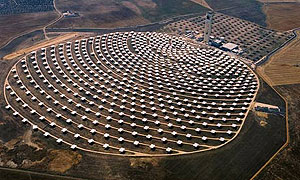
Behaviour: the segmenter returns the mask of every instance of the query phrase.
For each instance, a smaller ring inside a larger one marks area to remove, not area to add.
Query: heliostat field
[[[33,129],[47,138],[54,138],[58,144],[67,144],[70,148],[89,152],[125,156],[157,156],[178,155],[204,151],[219,148],[232,140],[237,136],[243,125],[259,87],[259,82],[257,77],[250,68],[238,59],[232,57],[222,51],[210,47],[191,44],[180,37],[154,32],[117,32],[99,36],[91,37],[40,49],[29,54],[20,60],[11,70],[6,79],[4,89],[7,109],[22,122],[31,125]]]

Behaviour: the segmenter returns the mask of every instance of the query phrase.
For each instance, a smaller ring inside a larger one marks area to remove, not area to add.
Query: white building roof
[[[222,47],[231,51],[239,46],[233,43],[227,43],[222,46]]]

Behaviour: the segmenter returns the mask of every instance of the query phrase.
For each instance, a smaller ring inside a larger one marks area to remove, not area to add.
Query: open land
[[[266,64],[261,67],[258,67],[258,71],[261,75],[265,77],[268,82],[274,86],[280,85],[295,84],[300,83],[300,58],[299,60],[300,52],[300,44],[299,31],[296,33],[298,34],[297,39],[294,40],[289,44],[270,58],[270,59]]]
[[[159,21],[175,16],[193,13],[203,14],[212,8],[215,11],[254,22],[261,25],[265,26],[265,16],[262,10],[263,3],[252,0],[241,1],[239,0],[233,0],[229,3],[222,0],[215,1],[209,0],[175,0],[131,0],[125,1],[115,0],[111,1],[105,0],[95,2],[95,0],[77,1],[76,2],[67,0],[57,0],[57,8],[61,11],[71,10],[80,14],[80,17],[72,18],[65,18],[51,27],[56,28],[82,28],[91,27],[95,28],[116,27],[125,25],[120,21],[125,21],[127,25],[136,25]]]
[[[208,10],[200,5],[191,1],[187,0],[176,0],[174,3],[174,0],[157,0],[159,1],[145,0],[140,1],[134,0],[125,1],[113,0],[104,0],[100,1],[90,0],[80,0],[75,2],[68,0],[57,0],[56,3],[58,9],[62,12],[67,10],[71,10],[80,14],[80,17],[70,18],[64,18],[50,27],[55,28],[111,28],[118,27],[131,26],[143,24],[147,24],[153,22],[159,21],[174,16],[182,15],[192,13],[204,13]]]
[[[300,105],[300,95],[299,72],[299,68],[295,65],[299,64],[299,36],[294,41],[271,57],[269,61],[263,66],[258,68],[258,73],[266,79],[270,84],[274,85],[274,88],[287,100],[288,104],[288,111],[289,131],[290,141],[287,147],[278,154],[264,170],[258,175],[256,179],[262,179],[266,180],[277,179],[284,179],[288,180],[299,179],[300,175],[297,170],[300,165],[299,158],[300,160],[299,154],[300,128],[299,119],[300,113],[299,109]]]
[[[54,11],[50,11],[48,12],[28,13],[23,14],[7,15],[0,16],[0,47],[1,47],[11,40],[13,38],[20,35],[36,30],[41,28],[57,17],[57,15]]]
[[[300,105],[300,84],[291,84],[289,85],[283,85],[275,86],[275,89],[280,93],[287,99],[289,106],[288,105],[289,117],[289,129],[290,141],[287,147],[278,154],[271,162],[257,177],[257,179],[270,180],[277,179],[281,179],[290,180],[299,179],[300,175],[298,168],[300,165],[300,160],[299,162],[300,156],[299,148],[300,134],[300,125],[299,121],[300,113],[299,109]]]
[[[265,4],[263,9],[265,14],[266,14],[266,21],[267,27],[272,29],[281,31],[285,31],[300,27],[300,18],[299,20],[300,12],[300,3],[298,0],[298,3],[267,3]]]
[[[190,0],[201,5],[209,9],[212,9],[207,3],[205,0]]]

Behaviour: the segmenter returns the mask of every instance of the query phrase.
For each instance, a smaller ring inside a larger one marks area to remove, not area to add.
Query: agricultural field
[[[300,54],[299,50],[300,48],[300,44],[299,31],[297,32],[298,36],[297,39],[293,40],[289,45],[285,47],[270,58],[270,59],[266,64],[261,67],[258,68],[258,72],[262,75],[274,86],[282,85],[295,84],[300,83],[300,60],[299,58]]]
[[[266,21],[267,27],[272,29],[281,31],[285,31],[300,27],[300,18],[299,20],[300,12],[300,1],[297,2],[299,3],[269,3],[265,4],[263,9],[265,14],[266,14]]]

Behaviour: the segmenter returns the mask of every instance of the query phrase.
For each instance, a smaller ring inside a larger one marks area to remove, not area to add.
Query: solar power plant
[[[180,37],[154,32],[116,32],[59,44],[37,50],[20,59],[11,69],[6,79],[4,87],[4,95],[8,110],[23,123],[31,126],[35,133],[40,133],[47,138],[54,138],[58,145],[65,144],[71,148],[94,153],[124,156],[159,156],[180,155],[211,150],[224,146],[235,138],[240,132],[259,87],[259,82],[255,73],[241,61],[220,50],[205,46],[201,47],[190,43]]]
[[[284,42],[293,37],[293,34],[290,32],[277,32],[273,30],[269,30],[254,23],[233,17],[229,16],[219,13],[215,13],[213,20],[212,27],[212,36],[220,38],[223,37],[226,43],[231,42],[236,44],[240,46],[244,51],[242,56],[251,60],[256,61],[260,59],[269,53],[274,49]],[[183,20],[176,22],[170,24],[164,27],[169,29],[173,32],[181,34],[187,31],[197,31],[200,33],[204,33],[205,25],[205,16],[200,16]]]

